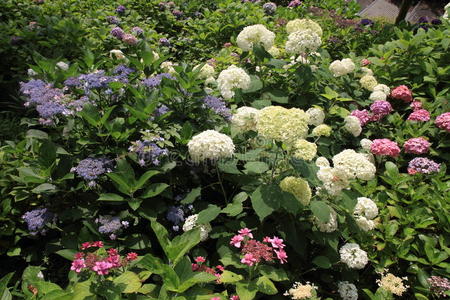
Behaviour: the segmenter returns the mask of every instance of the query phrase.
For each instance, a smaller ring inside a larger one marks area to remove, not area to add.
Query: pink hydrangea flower
[[[421,154],[427,153],[429,151],[430,143],[425,139],[420,137],[418,138],[412,138],[406,141],[404,145],[403,146],[406,153]]]
[[[75,273],[79,273],[83,270],[82,269],[86,267],[85,260],[82,258],[78,258],[80,259],[75,259],[72,263],[70,270],[71,268],[71,270],[77,272]]]
[[[301,5],[301,1],[299,0],[292,0],[288,5],[288,7],[293,8],[297,7]]]
[[[351,112],[351,116],[354,116],[358,118],[361,124],[361,126],[365,126],[367,123],[371,121],[371,117],[369,112],[368,111],[364,109],[365,110],[355,110]]]
[[[361,60],[361,64],[362,66],[366,66],[370,64],[371,62],[367,59],[365,58]]]
[[[413,101],[412,92],[408,87],[404,85],[400,85],[392,90],[391,95],[391,96],[393,99],[402,100],[405,102],[409,102]]]
[[[132,261],[137,259],[138,258],[138,254],[134,252],[131,252],[127,254],[126,258],[128,261]]]
[[[436,126],[441,129],[445,130],[448,132],[450,132],[450,112],[446,112],[438,116],[435,121]]]
[[[269,239],[268,240],[269,243],[271,243],[272,247],[275,248],[283,249],[285,246],[285,244],[283,244],[283,239],[277,238],[279,237],[274,236],[273,238]]]
[[[238,295],[234,295],[230,297],[230,300],[240,300],[239,296]]]
[[[253,231],[247,228],[242,228],[244,229],[240,229],[238,232],[240,235],[244,237],[247,236],[250,238],[253,238],[253,234],[250,232]]]
[[[217,265],[216,268],[222,272],[226,269],[221,265]]]
[[[418,110],[422,108],[422,103],[420,101],[414,100],[410,105],[411,109],[412,107],[414,111]]]
[[[278,250],[274,250],[276,254],[278,259],[279,259],[281,264],[283,264],[287,262],[287,259],[288,257],[286,253],[283,249]]]
[[[124,34],[122,37],[122,41],[129,45],[133,45],[137,44],[138,40],[133,34]]]
[[[388,101],[378,100],[379,101],[375,101],[370,107],[370,110],[376,115],[380,117],[380,118],[387,115],[392,111],[392,107],[390,103]]]
[[[237,235],[233,236],[230,242],[230,244],[231,244],[236,247],[239,248],[241,247],[241,243],[244,239],[244,237],[240,235]]]
[[[246,253],[242,259],[241,258],[241,263],[247,264],[249,266],[253,266],[256,262],[257,261],[256,258],[253,257],[253,254],[249,253],[247,253],[247,255]]]
[[[397,143],[388,139],[374,139],[372,143],[371,148],[370,150],[372,154],[379,155],[385,155],[389,156],[396,157],[398,156],[400,152],[400,148],[399,148]]]
[[[232,43],[228,42],[227,42],[225,43],[224,43],[223,47],[227,48],[232,46]]]
[[[200,266],[198,264],[192,263],[191,266],[192,271],[196,271],[199,270]]]
[[[196,263],[202,263],[206,261],[206,259],[204,257],[200,256],[199,256],[194,259]]]
[[[430,120],[430,112],[424,109],[420,109],[411,113],[407,119],[409,121],[420,121],[425,122]]]
[[[96,272],[99,275],[106,275],[108,274],[110,269],[113,268],[113,264],[109,262],[105,261],[97,261],[93,267],[92,266],[92,270]]]

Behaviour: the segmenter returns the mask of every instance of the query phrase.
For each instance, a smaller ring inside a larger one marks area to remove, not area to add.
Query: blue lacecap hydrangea
[[[142,83],[143,85],[147,87],[152,88],[158,87],[161,83],[163,78],[166,78],[171,80],[175,80],[177,79],[170,74],[168,73],[162,73],[157,75],[156,75],[143,80]]]
[[[46,233],[45,225],[55,220],[55,215],[46,208],[39,208],[27,212],[21,217],[27,224],[28,229],[31,235],[44,234]]]
[[[232,115],[230,110],[226,105],[224,101],[220,98],[215,97],[210,95],[207,96],[202,99],[204,100],[202,100],[205,106],[213,111],[217,114],[228,120],[230,120]]]

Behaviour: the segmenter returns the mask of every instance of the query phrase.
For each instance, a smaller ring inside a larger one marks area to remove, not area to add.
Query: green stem
[[[221,186],[221,188],[225,201],[226,204],[228,204],[227,196],[223,184],[220,174],[217,163],[216,165],[215,165],[218,178],[220,186]]]

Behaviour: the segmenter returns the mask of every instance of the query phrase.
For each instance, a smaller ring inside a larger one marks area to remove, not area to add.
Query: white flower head
[[[343,300],[357,300],[358,298],[358,293],[357,289],[355,285],[346,281],[343,281],[338,283],[338,292]]]
[[[188,146],[189,153],[194,162],[199,162],[207,160],[217,160],[223,158],[229,158],[234,154],[235,146],[231,138],[224,134],[218,132],[214,130],[206,130],[196,135],[189,141]]]
[[[257,117],[259,110],[251,107],[244,106],[239,108],[238,108],[236,112],[232,117],[231,121],[232,125],[236,127],[239,131],[244,132],[252,130],[256,131],[256,127]]]
[[[363,216],[368,219],[373,219],[378,216],[378,210],[377,206],[374,201],[369,198],[363,197],[358,197],[357,199],[357,203],[354,209],[354,214],[358,216]]]
[[[222,95],[226,99],[231,99],[235,94],[233,89],[237,88],[244,89],[248,89],[251,81],[250,77],[243,69],[233,65],[232,65],[221,72],[218,77],[217,81],[218,87]]]
[[[125,59],[125,55],[124,54],[121,50],[115,49],[114,49],[110,51],[110,55],[112,58],[113,54],[116,58],[117,59]]]
[[[364,250],[360,249],[360,245],[353,243],[348,243],[343,246],[339,249],[340,257],[341,261],[346,264],[349,268],[354,269],[361,269],[365,267],[368,262],[368,259],[367,254]]]
[[[200,237],[201,241],[205,241],[208,237],[209,233],[212,229],[209,223],[200,225],[197,225],[198,214],[194,214],[186,218],[185,222],[183,225],[183,231],[186,232],[198,227],[200,227]]]
[[[323,110],[319,108],[313,107],[311,108],[309,108],[306,112],[309,116],[309,123],[307,124],[317,126],[323,123],[325,118],[325,114]]]
[[[215,71],[214,67],[208,64],[204,64],[201,68],[200,67],[200,65],[195,66],[193,70],[196,71],[198,70],[200,68],[199,73],[198,76],[200,78],[204,79],[212,77],[214,77],[215,73]]]
[[[351,59],[350,58],[346,58],[341,60],[336,60],[331,63],[329,67],[329,69],[333,74],[336,77],[342,76],[351,73],[355,70],[355,65]]]
[[[380,91],[380,90],[376,91],[375,90],[370,94],[369,99],[373,101],[385,101],[387,99],[387,95],[382,91]]]
[[[370,152],[370,149],[373,142],[369,139],[365,138],[360,141],[360,143],[361,147],[366,151]]]
[[[34,71],[34,70],[30,68],[30,69],[27,70],[28,75],[32,77],[33,76],[39,75],[38,74],[38,73]]]
[[[320,36],[316,33],[309,29],[300,31],[296,31],[290,34],[289,35],[285,47],[287,53],[300,54],[315,52],[320,46],[322,42]]]
[[[354,136],[356,137],[360,135],[362,131],[361,123],[357,117],[349,115],[343,120],[345,121],[344,128]]]
[[[249,51],[253,49],[254,44],[261,43],[266,50],[271,49],[274,43],[275,34],[267,29],[264,25],[258,24],[256,25],[248,26],[243,29],[238,35],[236,40],[238,47],[245,51]]]
[[[376,91],[382,91],[387,97],[390,93],[390,89],[387,85],[383,84],[377,84],[373,89],[374,93]]]
[[[322,223],[319,219],[315,218],[315,223],[319,231],[329,233],[336,231],[336,230],[338,227],[337,217],[337,213],[332,209],[331,209],[329,221],[325,223]]]
[[[66,63],[62,61],[59,62],[55,65],[60,69],[64,71],[68,70],[69,69],[69,65]]]

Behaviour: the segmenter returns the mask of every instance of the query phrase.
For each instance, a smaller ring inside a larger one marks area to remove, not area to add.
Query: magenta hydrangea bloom
[[[365,126],[370,120],[371,122],[371,117],[369,111],[365,110],[354,110],[351,112],[351,116],[354,116],[358,118],[361,124],[361,126]]]
[[[372,143],[371,148],[370,150],[372,154],[379,155],[384,155],[389,156],[396,157],[400,154],[400,149],[397,143],[388,139],[374,139]]]
[[[392,90],[391,94],[391,98],[399,100],[403,100],[405,102],[409,102],[413,101],[412,92],[408,87],[404,85],[400,85]]]
[[[94,263],[96,264],[92,267],[92,270],[96,272],[99,275],[106,275],[108,274],[110,269],[114,267],[115,266],[111,263],[106,261],[98,261]]]
[[[392,107],[390,103],[388,101],[378,100],[380,101],[376,101],[370,106],[370,110],[376,115],[378,115],[382,117],[387,115],[392,111]]]
[[[404,145],[403,146],[406,153],[420,154],[424,154],[428,152],[431,144],[425,139],[421,137],[417,138],[412,138],[406,141]]]
[[[424,109],[419,109],[411,113],[407,119],[409,121],[418,121],[425,122],[430,120],[430,112]]]
[[[450,112],[446,112],[438,116],[435,121],[436,126],[441,129],[445,130],[448,132],[450,132]]]
[[[84,267],[85,269],[86,267],[85,260],[82,258],[78,258],[80,259],[76,259],[73,261],[70,269],[76,272],[76,273],[80,273]]]
[[[427,158],[421,157],[416,157],[409,162],[407,170],[408,170],[408,173],[412,175],[417,173],[428,174],[435,173],[433,172],[438,172],[440,168],[440,164],[435,162],[434,161]]]
[[[420,101],[414,100],[410,105],[411,109],[412,107],[414,111],[421,109],[422,109],[422,103]]]

